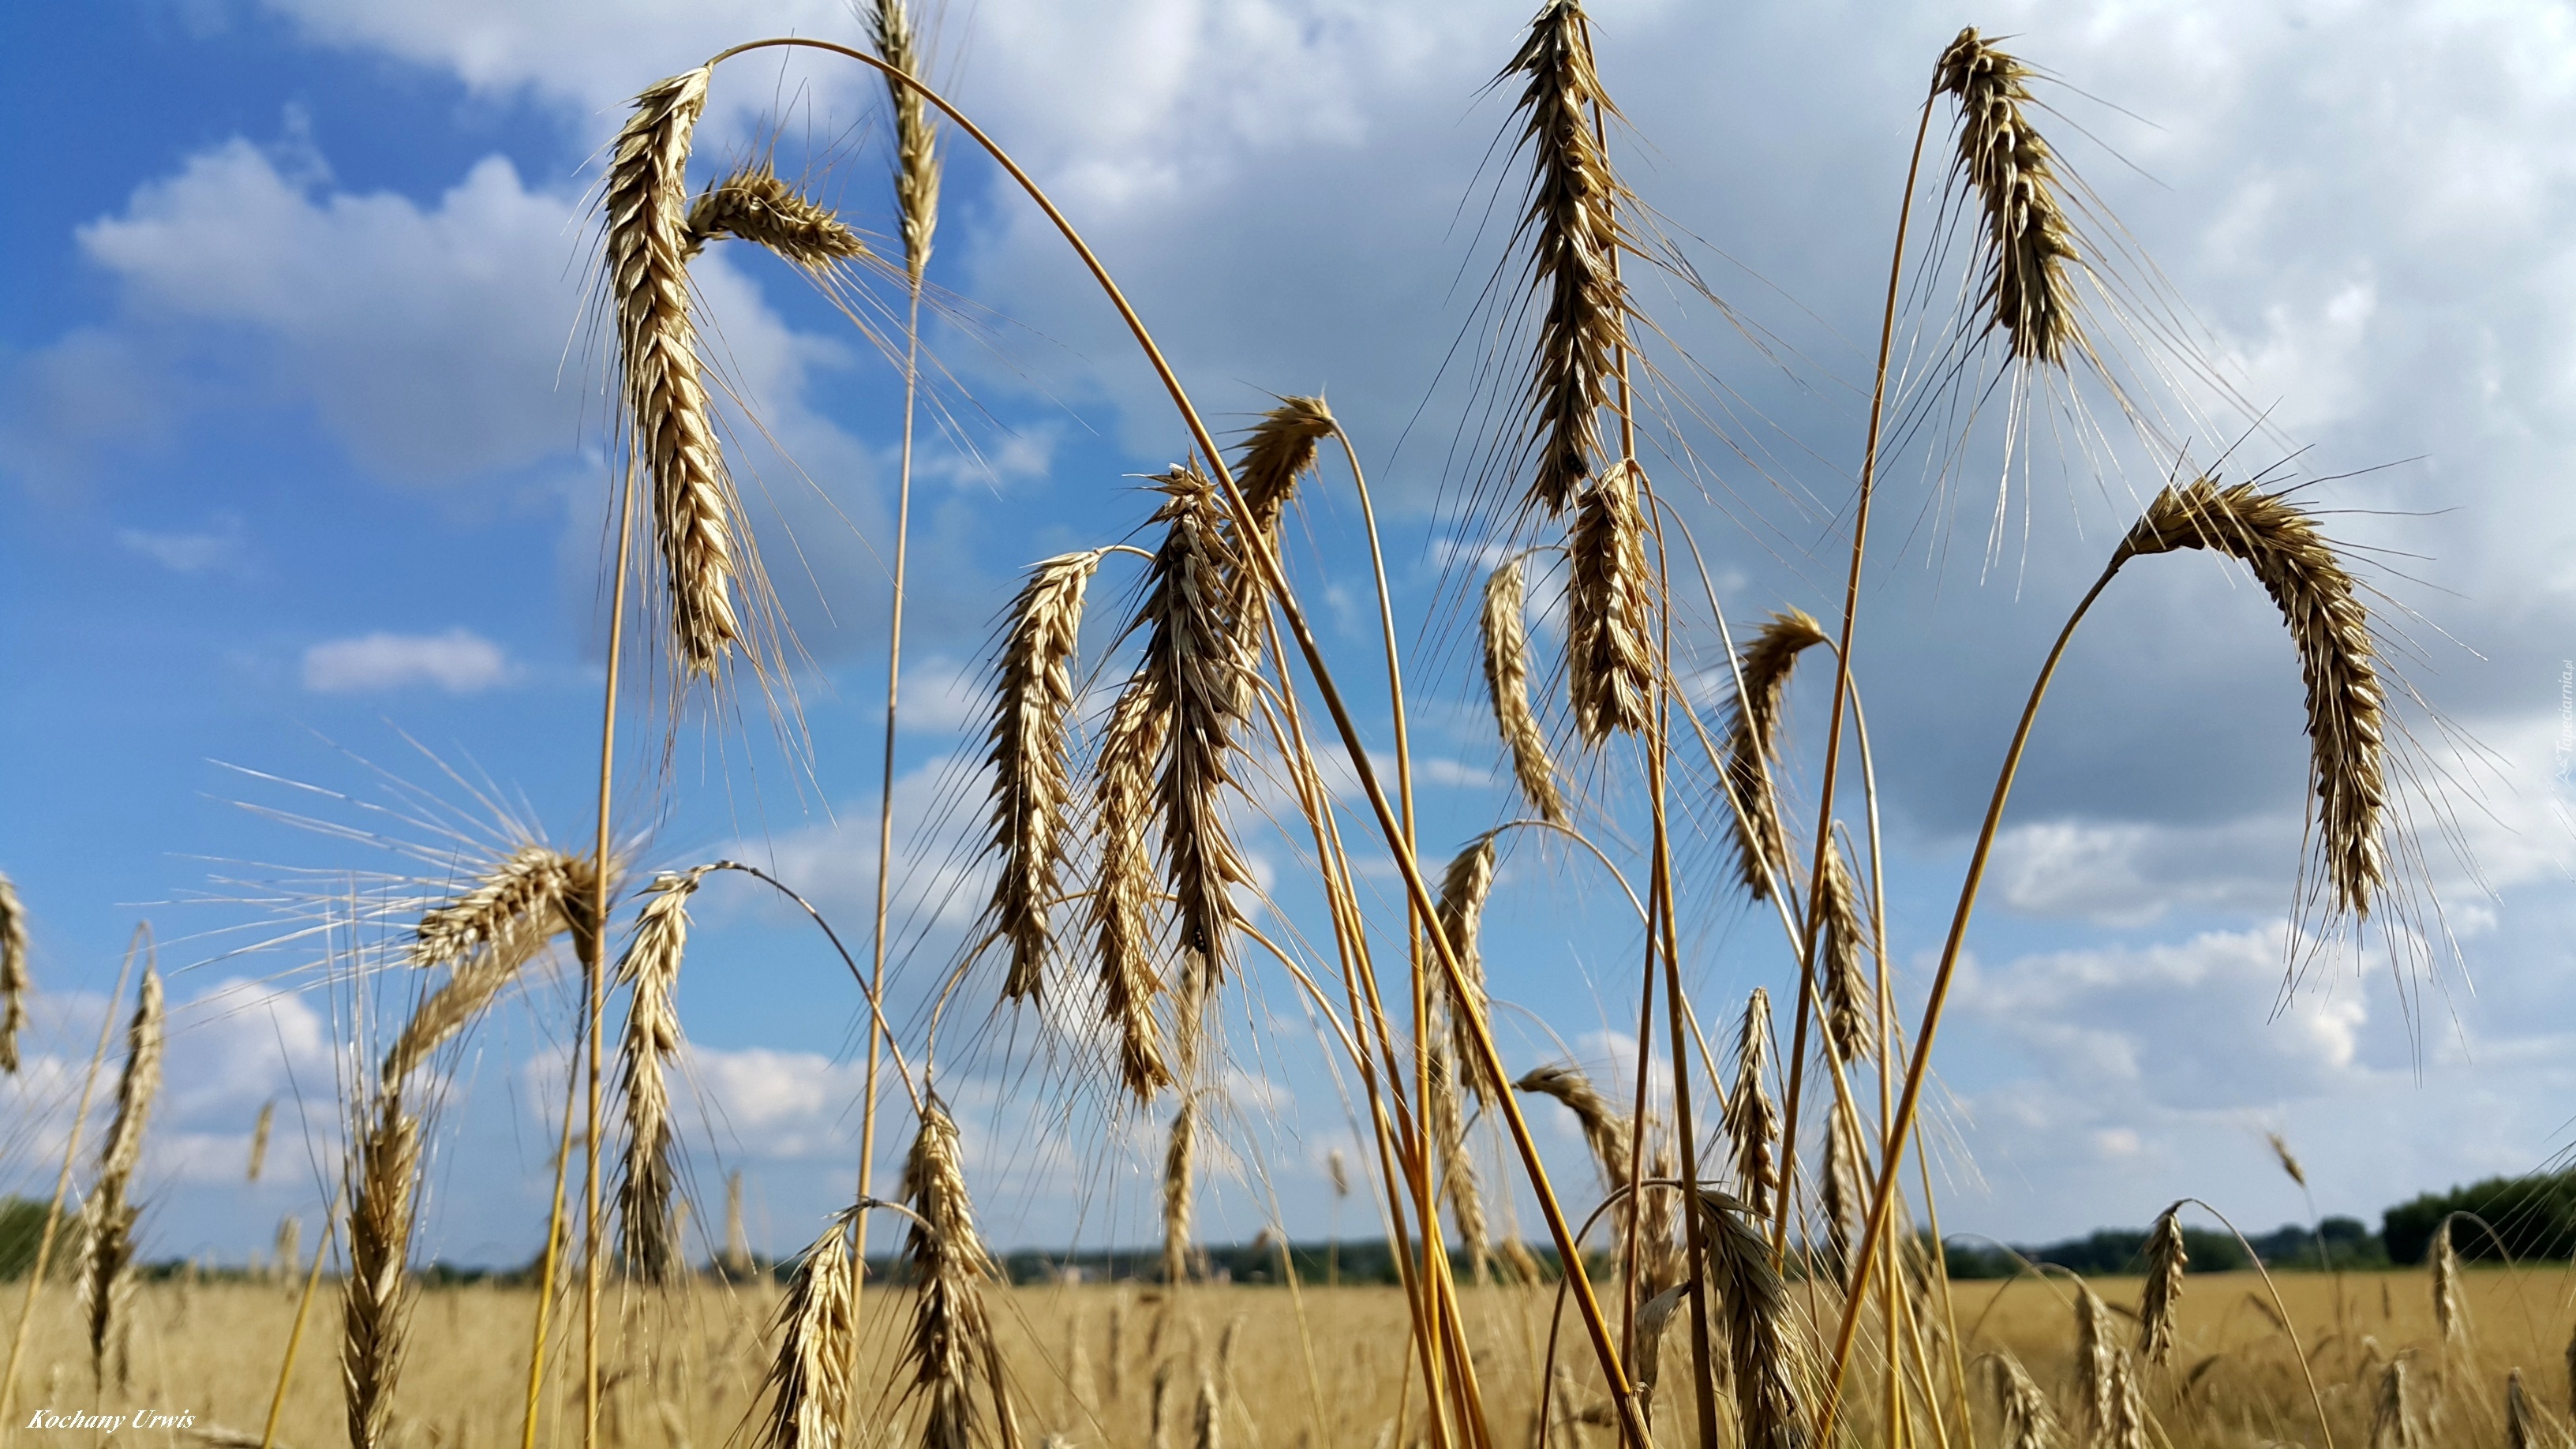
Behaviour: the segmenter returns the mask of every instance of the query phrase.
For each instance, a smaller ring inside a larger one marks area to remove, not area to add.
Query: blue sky
[[[2298,854],[2303,758],[2295,667],[2261,590],[2196,556],[2125,577],[2080,640],[2043,723],[1941,1055],[1954,1180],[1944,1227],[2024,1240],[2146,1217],[2188,1191],[2263,1225],[2303,1211],[2260,1136],[2286,1131],[2328,1208],[2366,1214],[2414,1190],[2537,1165],[2568,1144],[2563,658],[2576,651],[2570,509],[2576,34],[2553,7],[2305,5],[1703,8],[1606,0],[1595,9],[1628,179],[1762,347],[1658,275],[1641,294],[1707,375],[1667,369],[1691,457],[1652,462],[1705,545],[1730,617],[1833,605],[1830,508],[1849,489],[1880,274],[1923,73],[1962,22],[2003,34],[2052,73],[2050,134],[2166,278],[2192,349],[2269,421],[2247,458],[2296,458],[2339,537],[2371,550],[2396,660],[2449,727],[2417,726],[2474,871],[2433,831],[2425,862],[2458,951],[2403,1001],[2385,963],[2328,961],[2284,999],[2278,938]],[[321,1152],[348,993],[297,988],[297,954],[211,959],[258,929],[260,882],[382,859],[259,810],[361,824],[389,772],[471,812],[460,778],[489,784],[567,842],[586,838],[600,681],[601,361],[587,308],[591,166],[635,89],[753,33],[855,34],[834,5],[777,0],[725,10],[577,0],[424,8],[328,0],[140,2],[11,11],[6,122],[24,138],[0,236],[0,598],[12,780],[0,854],[35,917],[40,1102],[57,1104],[135,919],[152,918],[182,1011],[152,1159],[154,1252],[244,1254],[323,1195],[309,1157],[255,1189],[233,1180],[258,1103],[301,1087]],[[1323,390],[1352,430],[1378,491],[1403,615],[1435,855],[1506,810],[1450,569],[1475,438],[1502,99],[1481,89],[1527,17],[1499,3],[1403,14],[1326,0],[1085,8],[991,0],[946,18],[941,76],[1085,226],[1223,430],[1279,392]],[[1021,564],[1140,526],[1133,482],[1184,446],[1143,369],[1037,216],[955,149],[933,279],[957,298],[933,331],[959,427],[923,447],[902,773],[900,1000],[912,1030],[972,911],[976,882],[954,854],[973,806],[978,657]],[[739,450],[768,564],[804,647],[810,778],[757,712],[682,727],[666,783],[629,758],[624,818],[654,818],[653,863],[764,859],[865,936],[898,390],[894,370],[781,265],[717,247],[697,271],[714,346],[776,439]],[[2055,625],[2157,474],[2097,476],[2043,422],[1994,567],[1983,561],[1998,462],[1991,418],[1952,473],[1892,467],[1858,666],[1880,731],[1900,977],[1914,1001],[2019,694]],[[818,941],[745,888],[710,887],[682,989],[700,1198],[743,1169],[767,1246],[798,1242],[854,1174],[855,999]],[[1101,1121],[1041,1024],[979,1005],[942,1049],[1002,1242],[1135,1241],[1148,1224],[1152,1123]],[[518,1257],[535,1241],[566,986],[549,981],[492,1021],[459,1064],[424,1250],[478,1261]],[[1599,1073],[1630,1073],[1635,933],[1597,879],[1535,846],[1510,859],[1488,946],[1518,1067],[1572,1050]],[[1327,1220],[1319,1163],[1347,1120],[1293,990],[1255,971],[1235,1003],[1228,1161],[1210,1183],[1210,1232],[1250,1234],[1276,1202],[1301,1235]],[[699,138],[699,172],[769,134],[864,229],[889,232],[876,93],[841,68],[759,59],[728,67]],[[1310,497],[1292,566],[1347,680],[1373,700],[1373,625],[1346,487]],[[1779,950],[1698,845],[1686,906],[1700,1006],[1713,1031],[1759,983],[1780,991]],[[1,1140],[9,1185],[40,1180],[48,1125]],[[1287,874],[1293,853],[1253,824],[1255,855]],[[1792,719],[1820,733],[1822,695],[1805,688]],[[1129,586],[1104,573],[1096,621]]]

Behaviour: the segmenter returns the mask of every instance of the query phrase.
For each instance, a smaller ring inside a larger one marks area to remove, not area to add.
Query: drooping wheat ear
[[[1647,727],[1652,663],[1648,639],[1653,600],[1638,487],[1640,474],[1632,461],[1606,470],[1581,495],[1569,543],[1570,575],[1566,599],[1569,696],[1585,740],[1596,744],[1619,732],[1637,733]]]
[[[1452,946],[1469,993],[1467,1001],[1451,1000],[1444,978],[1440,978],[1450,1034],[1449,1053],[1462,1067],[1463,1083],[1473,1100],[1489,1105],[1500,1088],[1480,1066],[1481,1056],[1475,1045],[1473,1017],[1484,1017],[1488,1009],[1479,942],[1482,912],[1496,879],[1497,854],[1493,836],[1487,833],[1453,858],[1443,875],[1435,917]]]
[[[408,1323],[407,1258],[413,1224],[413,1195],[419,1156],[419,1121],[402,1109],[397,1095],[384,1093],[372,1123],[358,1141],[349,1214],[350,1271],[344,1287],[342,1368],[350,1449],[377,1449],[389,1439],[393,1390],[400,1371]]]
[[[1221,1449],[1221,1400],[1215,1383],[1212,1378],[1202,1374],[1195,1402],[1193,1449]]]
[[[2370,1449],[2412,1449],[2417,1442],[2416,1416],[2411,1405],[2405,1356],[2401,1355],[2387,1363],[2380,1377],[2370,1440]]]
[[[2137,1385],[2135,1373],[2127,1354],[2116,1352],[2113,1363],[2109,1421],[2103,1441],[2104,1449],[2147,1449],[2146,1411]]]
[[[1533,1069],[1513,1084],[1516,1090],[1552,1097],[1575,1115],[1606,1186],[1623,1183],[1627,1177],[1630,1130],[1629,1118],[1614,1111],[1579,1067],[1569,1064],[1555,1064]]]
[[[2509,1371],[2506,1388],[2507,1449],[2538,1449],[2541,1440],[2523,1382],[2521,1369],[2515,1368]]]
[[[1874,1054],[1875,1043],[1870,1028],[1875,998],[1872,982],[1862,963],[1868,938],[1857,899],[1857,888],[1836,842],[1828,839],[1818,891],[1821,921],[1818,963],[1828,1045],[1845,1063]]]
[[[1868,1205],[1861,1183],[1862,1166],[1850,1114],[1838,1109],[1829,1110],[1820,1196],[1827,1234],[1829,1262],[1835,1265],[1849,1264],[1852,1235]]]
[[[685,255],[688,247],[686,166],[694,124],[704,108],[710,72],[702,67],[658,83],[642,93],[615,144],[603,198],[606,276],[617,321],[623,396],[634,448],[649,474],[655,540],[661,555],[675,666],[689,676],[711,676],[743,635],[732,596],[741,570],[735,550],[749,542],[713,423],[691,318]]]
[[[2059,1425],[2053,1406],[2019,1360],[2007,1351],[1999,1350],[1985,1355],[1980,1361],[1988,1366],[2007,1449],[2058,1449]]]
[[[1594,126],[1598,117],[1617,114],[1595,71],[1586,18],[1577,0],[1549,0],[1534,17],[1524,44],[1498,79],[1526,76],[1517,107],[1532,168],[1527,210],[1518,228],[1531,244],[1530,285],[1544,300],[1527,404],[1536,466],[1526,505],[1559,516],[1573,503],[1600,450],[1599,413],[1612,402],[1612,383],[1630,309],[1616,269],[1623,232],[1616,210],[1624,195]]]
[[[2266,1132],[2267,1141],[2282,1169],[2299,1186],[2306,1189],[2307,1183],[2302,1164],[2293,1154],[2282,1134],[2275,1132]]]
[[[2386,884],[2387,859],[2383,833],[2385,740],[2384,699],[2369,616],[2342,561],[2308,514],[2284,498],[2244,483],[2220,487],[2205,478],[2163,490],[2115,554],[2115,565],[2132,555],[2201,547],[2244,561],[2267,590],[2287,625],[2302,666],[2311,749],[2311,785],[2317,804],[2316,837],[2334,907],[2365,917]]]
[[[1957,96],[1961,115],[1956,173],[1976,190],[1986,218],[1980,249],[1984,259],[1987,327],[2007,330],[2015,359],[2061,367],[2068,347],[2083,347],[2069,267],[2082,265],[2070,219],[2060,201],[2050,147],[2028,124],[2022,106],[2033,99],[2025,83],[2034,73],[2015,57],[1989,46],[1972,26],[1962,31],[1940,61],[1937,91]]]
[[[18,1038],[27,1021],[27,999],[33,988],[27,964],[28,937],[23,906],[8,875],[0,872],[0,1072],[16,1074],[20,1065]]]
[[[847,1418],[852,1387],[849,1375],[854,1335],[848,1214],[837,1215],[802,1256],[777,1312],[779,1343],[766,1380],[772,1396],[759,1441],[761,1449],[837,1449]]]
[[[1194,1192],[1194,1154],[1197,1110],[1195,1094],[1185,1094],[1169,1129],[1161,1186],[1162,1221],[1164,1237],[1162,1257],[1163,1282],[1175,1286],[1187,1281]]]
[[[1764,763],[1779,761],[1778,728],[1786,691],[1800,653],[1831,640],[1820,624],[1803,610],[1793,608],[1772,614],[1738,653],[1742,685],[1732,705],[1726,731],[1726,777],[1743,809],[1733,834],[1739,878],[1757,901],[1768,897],[1774,878],[1785,879],[1790,868],[1787,841],[1775,790],[1765,787],[1773,772]]]
[[[1757,1216],[1768,1212],[1779,1183],[1773,1145],[1780,1131],[1779,1113],[1766,1088],[1763,1075],[1771,1049],[1772,1021],[1767,989],[1752,990],[1739,1026],[1736,1082],[1721,1116],[1732,1150],[1739,1194]]]
[[[1212,980],[1222,980],[1231,964],[1239,918],[1231,889],[1252,879],[1231,838],[1219,793],[1232,782],[1228,761],[1234,730],[1248,701],[1252,656],[1225,609],[1225,583],[1238,562],[1217,524],[1223,506],[1212,486],[1194,466],[1176,466],[1156,481],[1166,500],[1151,520],[1166,525],[1137,621],[1147,629],[1137,676],[1168,723],[1162,771],[1156,785],[1166,877],[1176,910],[1179,951],[1203,955]]]
[[[688,210],[683,259],[693,258],[708,241],[724,235],[758,244],[809,270],[822,271],[839,261],[868,255],[864,241],[828,207],[799,191],[777,175],[767,156],[745,161],[720,180],[709,183]]]
[[[1096,947],[1104,1024],[1117,1041],[1120,1081],[1141,1105],[1172,1080],[1152,1002],[1163,987],[1155,965],[1154,935],[1157,894],[1149,838],[1152,823],[1153,770],[1170,723],[1154,691],[1132,681],[1116,700],[1098,752],[1094,789],[1098,856],[1089,906],[1090,926]]]
[[[1530,652],[1524,608],[1524,558],[1515,557],[1498,566],[1486,580],[1480,622],[1483,665],[1491,705],[1500,735],[1511,754],[1516,783],[1527,806],[1543,820],[1562,826],[1569,819],[1545,733],[1530,702]]]
[[[428,1061],[433,1054],[479,1016],[517,976],[529,953],[508,951],[475,956],[456,966],[445,983],[417,1006],[382,1063],[381,1088],[388,1096],[398,1095],[404,1081]]]
[[[424,969],[456,965],[479,954],[533,953],[542,943],[589,913],[592,863],[540,844],[527,844],[485,868],[465,891],[421,914],[408,951],[411,964]]]
[[[749,1276],[754,1266],[745,1223],[742,1173],[738,1170],[728,1175],[726,1187],[726,1206],[724,1228],[724,1245],[719,1264],[728,1276],[738,1280]]]
[[[255,1121],[246,1172],[246,1181],[256,1183],[261,1176],[274,1120],[276,1103],[273,1099],[264,1103]]]
[[[1066,853],[1066,809],[1070,791],[1066,727],[1075,696],[1073,668],[1087,585],[1102,555],[1093,551],[1062,554],[1036,565],[1011,605],[997,660],[990,752],[993,848],[1001,860],[991,906],[997,931],[1011,944],[1011,962],[1003,993],[1006,999],[1039,999],[1052,934],[1051,913]]]
[[[971,1390],[976,1366],[989,1355],[990,1334],[980,1285],[993,1274],[993,1263],[977,1232],[963,1174],[961,1141],[954,1122],[936,1098],[926,1101],[919,1131],[906,1164],[905,1189],[920,1220],[911,1227],[907,1242],[917,1294],[907,1349],[915,1392],[925,1401],[921,1449],[973,1449],[979,1417]]]
[[[2447,1342],[2465,1337],[2467,1318],[2459,1284],[2460,1262],[2453,1242],[2450,1216],[2446,1215],[2437,1228],[2429,1254],[2433,1268],[2431,1284],[2435,1317],[2441,1338]]]
[[[936,129],[920,90],[889,78],[887,84],[895,122],[895,185],[909,275],[918,286],[930,258],[937,219],[942,167],[938,153]],[[874,0],[865,15],[870,40],[880,57],[902,74],[922,79],[928,57],[904,0]]]
[[[1314,467],[1319,444],[1335,430],[1335,419],[1322,397],[1292,395],[1281,398],[1277,405],[1265,412],[1247,435],[1235,471],[1256,535],[1276,545],[1278,528],[1300,478]],[[1253,572],[1247,552],[1240,560],[1247,574]]]
[[[2076,1371],[2085,1416],[2087,1445],[2098,1445],[2109,1430],[2116,1385],[2114,1379],[2117,1351],[2113,1342],[2109,1308],[2088,1285],[2079,1281],[2076,1309],[2077,1327]]]
[[[1677,1284],[1654,1294],[1639,1305],[1635,1325],[1635,1354],[1630,1369],[1632,1382],[1638,1395],[1641,1409],[1651,1424],[1653,1402],[1660,1377],[1663,1342],[1675,1312],[1688,1290],[1688,1284]]]
[[[1505,1236],[1496,1243],[1497,1250],[1505,1265],[1504,1282],[1520,1286],[1534,1286],[1544,1281],[1544,1272],[1536,1256],[1518,1236]]]
[[[1810,1433],[1801,1409],[1799,1385],[1810,1377],[1809,1348],[1793,1319],[1785,1287],[1761,1228],[1769,1214],[1720,1190],[1702,1188],[1701,1205],[1707,1229],[1707,1270],[1712,1312],[1719,1315],[1730,1356],[1734,1391],[1745,1449],[1798,1449]]]
[[[2145,1248],[2146,1271],[2139,1316],[2139,1351],[2151,1364],[2164,1365],[2170,1357],[2177,1311],[2188,1256],[2178,1217],[2180,1202],[2167,1209],[2152,1225]]]
[[[1428,1055],[1426,1115],[1435,1146],[1443,1193],[1448,1197],[1456,1230],[1469,1255],[1470,1283],[1484,1284],[1489,1272],[1490,1236],[1482,1196],[1466,1138],[1465,1116],[1461,1100],[1459,1063],[1450,1033],[1444,1028],[1430,1039]]]
[[[686,1267],[672,1206],[676,1180],[665,1064],[681,1044],[675,994],[689,927],[687,902],[704,877],[699,869],[656,877],[629,946],[617,967],[616,980],[630,987],[629,1017],[620,1053],[619,1082],[624,1104],[626,1139],[618,1190],[621,1253],[629,1269],[646,1282],[663,1283],[677,1279]]]
[[[126,1057],[117,1088],[116,1109],[102,1146],[96,1182],[82,1209],[82,1250],[78,1267],[83,1311],[92,1355],[94,1384],[104,1392],[110,1348],[115,1349],[120,1387],[126,1379],[125,1335],[131,1330],[125,1308],[131,1292],[130,1270],[135,1250],[134,1231],[141,1209],[130,1197],[151,1109],[159,1087],[164,1044],[163,989],[158,973],[147,965],[127,1034]]]

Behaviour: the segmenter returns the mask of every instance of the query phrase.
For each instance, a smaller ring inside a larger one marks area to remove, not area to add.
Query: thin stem
[[[595,1449],[599,1394],[598,1323],[603,1267],[599,1246],[602,1222],[601,1171],[602,1028],[606,989],[604,950],[609,909],[613,771],[636,482],[637,460],[630,450],[621,496],[603,699],[595,845],[594,892],[588,930],[575,933],[582,960],[587,1001],[587,1140],[585,1144],[584,1449]]]
[[[568,1061],[567,1081],[545,1249],[542,1257],[520,1449],[535,1449],[537,1418],[540,1406],[549,1323],[564,1237],[566,1187],[578,1080]]]
[[[336,1191],[324,1215],[321,1239],[301,1291],[262,1432],[258,1449],[274,1449],[278,1428],[301,1339],[336,1229],[340,1198]]]
[[[1913,1126],[1940,1018],[1961,952],[1968,923],[1998,832],[1998,827],[2046,690],[2080,622],[2114,577],[2126,555],[2116,556],[2080,601],[2062,629],[2034,683],[1999,775],[1978,837],[1914,1046],[1890,1137],[1873,1191],[1860,1262],[1852,1275],[1854,1282],[1865,1279],[1879,1248],[1908,1135]],[[1819,1442],[1829,1442],[1836,1402],[1848,1363],[1863,1295],[1848,1296],[1837,1335]]]
[[[1836,650],[1836,664],[1807,903],[1807,929],[1801,963],[1801,975],[1811,981],[1818,966],[1822,892],[1814,887],[1822,878],[1825,852],[1829,847],[1846,704],[1851,686],[1851,654],[1881,436],[1889,364],[1914,193],[1937,89],[1926,95],[1912,152],[1889,271],[1862,468],[1859,481],[1843,613]],[[1800,991],[1784,1117],[1781,1174],[1783,1186],[1774,1236],[1775,1253],[1785,1252],[1791,1186],[1795,1181],[1795,1154],[1808,1023],[1807,990]]]
[[[0,1378],[0,1428],[5,1428],[19,1370],[27,1343],[34,1312],[47,1278],[47,1270],[89,1108],[135,960],[149,937],[149,925],[139,925],[127,950],[115,990],[104,1014],[101,1032],[66,1139],[63,1160],[38,1244],[5,1372]]]

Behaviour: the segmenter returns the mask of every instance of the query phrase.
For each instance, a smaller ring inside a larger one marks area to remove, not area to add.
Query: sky
[[[2357,563],[2403,686],[2409,881],[2434,928],[2423,948],[2294,948],[2307,767],[2296,664],[2271,603],[2244,573],[2197,553],[2132,565],[2079,633],[2035,736],[1934,1059],[1943,1230],[2036,1242],[2206,1198],[2251,1230],[2549,1164],[2571,1144],[2568,761],[2576,743],[2576,513],[2561,498],[2576,435],[2576,18],[2548,3],[1600,4],[1591,6],[1622,173],[1648,211],[1632,286],[1654,324],[1650,470],[1708,556],[1711,592],[1737,627],[1787,605],[1833,615],[1890,243],[1930,63],[1970,23],[2041,68],[2039,119],[2085,202],[2112,373],[2197,467],[2293,480]],[[0,729],[13,770],[0,855],[31,916],[37,1013],[0,1158],[0,1191],[43,1192],[130,932],[148,918],[174,1005],[168,1080],[146,1159],[146,1256],[243,1259],[329,1195],[338,1083],[415,983],[329,976],[315,937],[245,952],[400,867],[452,882],[506,814],[569,846],[591,831],[603,673],[610,414],[593,288],[597,164],[636,90],[742,38],[860,35],[835,2],[116,0],[9,11],[0,107],[20,146],[0,232]],[[1528,18],[1518,4],[981,0],[941,16],[935,76],[1084,230],[1221,434],[1239,432],[1273,395],[1321,391],[1350,431],[1376,501],[1406,661],[1427,856],[1512,815],[1460,594],[1495,541],[1473,506],[1519,486],[1494,466],[1519,363],[1508,89],[1489,86]],[[1153,377],[1044,219],[987,162],[951,143],[928,334],[935,381],[917,469],[898,781],[891,1018],[914,1051],[979,906],[980,666],[1019,569],[1049,554],[1138,536],[1151,505],[1137,484],[1188,446]],[[1941,368],[1967,253],[1941,188],[1948,111],[1935,111],[1898,357],[1901,388],[1854,661],[1875,730],[1897,992],[1913,1018],[2019,701],[2067,609],[2177,458],[2138,443],[2101,383],[2042,385],[2029,415]],[[865,958],[873,887],[901,370],[777,260],[718,244],[691,272],[760,549],[798,646],[799,748],[755,691],[665,726],[642,685],[619,759],[617,809],[648,868],[747,859],[800,888]],[[739,878],[704,890],[681,987],[687,1179],[702,1222],[740,1170],[758,1245],[790,1250],[855,1186],[861,1001],[826,941]],[[1162,1121],[1109,1105],[1051,1018],[995,1005],[990,964],[963,977],[936,1059],[995,1242],[1055,1247],[1147,1241]],[[1252,961],[1232,988],[1203,1231],[1378,1234],[1370,1209],[1332,1198],[1326,1155],[1355,1149],[1349,1091],[1286,976]],[[421,1255],[519,1262],[541,1238],[575,986],[558,963],[450,1054]],[[1633,1082],[1637,926],[1593,866],[1516,833],[1484,945],[1513,1069],[1561,1057]],[[760,148],[891,247],[882,93],[847,64],[758,53],[719,71],[691,177]],[[1348,471],[1332,462],[1292,524],[1288,568],[1383,752],[1378,625]],[[1682,856],[1686,970],[1713,1037],[1757,985],[1788,999],[1777,927],[1730,889],[1700,800]],[[1269,774],[1235,807],[1281,939],[1328,944]],[[1578,765],[1603,839],[1632,864],[1643,798],[1614,755]],[[1812,790],[1826,699],[1812,676],[1791,693],[1792,787]],[[1136,576],[1114,560],[1095,587],[1084,658],[1108,658]],[[1692,577],[1683,648],[1712,708],[1725,665]],[[260,1183],[241,1181],[251,1121],[272,1100],[285,1126]],[[1559,1177],[1584,1175],[1571,1122],[1533,1112]],[[2272,1131],[2303,1159],[2313,1203],[2276,1167]],[[1382,853],[1363,851],[1381,922],[1395,900]],[[880,1140],[880,1182],[910,1125],[898,1108]]]

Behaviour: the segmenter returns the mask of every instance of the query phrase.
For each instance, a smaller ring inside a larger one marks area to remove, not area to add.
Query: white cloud
[[[226,515],[210,530],[194,532],[121,529],[115,534],[118,544],[179,574],[238,573],[246,569],[249,541],[240,517]]]
[[[345,693],[433,685],[449,693],[475,693],[508,683],[517,673],[502,646],[459,627],[438,635],[409,635],[381,632],[315,644],[304,652],[302,673],[305,688],[320,693]]]

